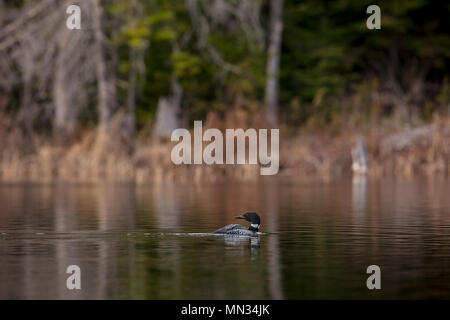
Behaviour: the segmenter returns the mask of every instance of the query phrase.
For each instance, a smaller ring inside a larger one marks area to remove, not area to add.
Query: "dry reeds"
[[[138,184],[151,183],[161,183],[167,181],[194,183],[203,181],[238,180],[250,180],[261,179],[258,165],[174,165],[169,158],[173,143],[156,143],[150,139],[137,138],[134,143],[134,152],[129,153],[115,136],[101,137],[96,129],[83,134],[79,140],[67,147],[56,147],[44,142],[36,142],[31,153],[22,152],[16,143],[11,143],[16,137],[2,137],[2,150],[0,154],[0,181],[26,181],[49,182],[59,180],[74,182],[132,181]],[[328,177],[351,174],[351,149],[359,135],[366,137],[369,160],[369,175],[375,176],[416,175],[450,175],[450,118],[441,118],[430,124],[396,132],[384,132],[380,130],[368,130],[364,132],[352,130],[342,130],[339,134],[313,133],[301,134],[286,139],[281,132],[280,151],[280,166],[279,177],[294,177],[299,179],[313,176]],[[236,113],[241,119],[247,119],[240,113]]]

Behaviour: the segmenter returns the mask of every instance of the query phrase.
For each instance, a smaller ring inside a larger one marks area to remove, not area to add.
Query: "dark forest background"
[[[426,131],[430,123],[445,123],[438,133],[445,136],[436,150],[448,168],[447,120],[450,115],[450,90],[449,67],[450,49],[449,2],[427,0],[393,1],[337,0],[333,1],[253,0],[104,0],[67,1],[57,0],[26,1],[0,0],[0,142],[3,160],[10,163],[28,154],[39,154],[40,147],[70,148],[84,140],[85,146],[75,152],[89,154],[93,149],[101,156],[112,154],[135,157],[141,140],[143,145],[158,144],[168,140],[173,129],[192,126],[193,120],[203,120],[218,127],[275,126],[283,128],[283,138],[292,140],[303,132],[332,133],[353,129],[355,136],[364,135],[374,156],[381,152],[373,132],[397,133],[419,127]],[[81,6],[81,30],[68,30],[66,9],[71,3]],[[381,30],[370,30],[366,27],[367,7],[376,3],[381,9]],[[406,139],[416,134],[405,131]],[[314,157],[319,160],[331,154]]]

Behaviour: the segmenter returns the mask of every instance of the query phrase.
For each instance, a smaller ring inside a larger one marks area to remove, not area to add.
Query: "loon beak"
[[[242,215],[238,216],[236,216],[235,219],[245,219],[243,220],[247,219]]]

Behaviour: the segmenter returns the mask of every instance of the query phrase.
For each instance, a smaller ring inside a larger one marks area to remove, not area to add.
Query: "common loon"
[[[257,236],[260,225],[260,219],[259,215],[255,212],[247,212],[240,216],[234,217],[237,219],[243,219],[252,223],[248,229],[239,224],[231,224],[224,227],[213,232],[213,234],[237,235],[242,236]]]

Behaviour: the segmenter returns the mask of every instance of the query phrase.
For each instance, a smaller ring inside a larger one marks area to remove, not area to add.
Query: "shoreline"
[[[35,147],[35,152],[23,156],[4,148],[0,156],[0,182],[54,182],[63,181],[67,182],[96,183],[104,181],[133,182],[137,184],[158,183],[167,181],[192,183],[204,181],[222,181],[227,180],[248,181],[257,181],[266,178],[259,175],[260,165],[174,165],[171,161],[171,151],[175,143],[152,143],[145,139],[136,139],[134,151],[131,155],[125,155],[118,152],[108,151],[99,153],[95,145],[95,133],[93,129],[67,148],[50,146],[46,144]],[[383,132],[383,130],[342,130],[336,134],[320,132],[298,134],[290,138],[280,136],[280,167],[278,175],[269,177],[294,177],[299,180],[320,177],[327,179],[335,177],[352,175],[352,164],[351,151],[358,139],[363,138],[367,145],[369,162],[367,177],[397,176],[450,176],[450,119],[443,119],[438,121],[398,132]]]

